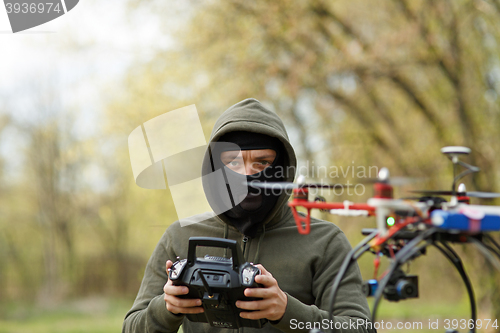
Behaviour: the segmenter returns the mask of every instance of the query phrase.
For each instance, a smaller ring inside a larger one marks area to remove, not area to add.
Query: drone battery
[[[440,210],[434,210],[431,214],[431,220],[434,225],[442,229],[464,231],[475,232],[496,231],[500,231],[500,216],[496,215],[482,214],[481,213],[471,214],[471,212],[451,212]]]
[[[371,279],[369,280],[364,282],[362,286],[362,292],[366,295],[364,296],[369,297],[374,296],[377,290],[378,286],[378,281],[375,279]]]

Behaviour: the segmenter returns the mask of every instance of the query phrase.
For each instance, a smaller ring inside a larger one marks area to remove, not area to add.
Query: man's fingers
[[[196,314],[203,313],[204,311],[203,307],[187,307],[189,308],[182,307],[178,307],[169,303],[166,303],[166,306],[167,310],[173,313],[177,314],[181,313],[186,314]]]
[[[167,260],[166,265],[166,271],[168,275],[170,269],[173,264],[174,263],[170,260]]]
[[[164,293],[168,295],[184,295],[189,293],[189,289],[187,287],[183,286],[175,286],[171,284],[171,281],[169,281],[164,287]]]
[[[250,302],[238,301],[237,303],[237,307],[248,311],[244,311],[240,312],[240,317],[248,319],[259,319],[266,318],[270,320],[277,320],[283,317],[283,315],[276,304],[272,299],[265,299],[258,301],[248,301]]]
[[[257,275],[255,278],[255,282],[256,282],[265,286],[266,287],[270,287],[276,284],[276,280],[271,276],[273,275]]]
[[[263,298],[267,298],[271,297],[275,295],[275,291],[273,289],[269,288],[246,288],[244,291],[244,295],[248,297]]]
[[[268,311],[255,311],[251,312],[242,312],[240,313],[240,317],[247,319],[251,319],[254,320],[266,318],[268,317]]]
[[[261,271],[262,275],[267,275],[272,277],[272,274],[264,268],[265,267],[260,264],[257,264],[256,267],[258,267]]]
[[[200,299],[182,299],[175,296],[170,295],[166,294],[164,298],[167,303],[180,308],[188,308],[197,307],[201,306],[202,303]]]
[[[237,307],[244,310],[261,310],[265,309],[270,306],[271,301],[267,300],[260,300],[256,301],[237,301],[236,304]]]

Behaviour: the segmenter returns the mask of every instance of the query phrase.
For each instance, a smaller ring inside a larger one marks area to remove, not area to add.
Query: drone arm
[[[375,207],[371,206],[367,204],[351,203],[322,202],[320,201],[310,202],[302,198],[296,198],[287,204],[292,208],[293,215],[297,225],[298,231],[301,234],[309,234],[310,230],[310,213],[312,209],[335,210],[342,210],[346,212],[351,211],[359,212],[364,211],[358,215],[370,216],[374,215]],[[297,206],[304,207],[307,211],[306,216],[303,216],[298,213],[296,208]]]
[[[299,233],[304,235],[310,233],[310,217],[311,219],[310,212],[311,208],[307,208],[307,212],[306,216],[304,216],[300,215],[297,211],[296,206],[291,206],[292,211],[298,230]]]
[[[481,212],[485,214],[499,215],[500,217],[500,207],[496,206],[478,205],[471,205],[461,204],[457,207],[460,208],[467,208],[471,210],[476,210]]]

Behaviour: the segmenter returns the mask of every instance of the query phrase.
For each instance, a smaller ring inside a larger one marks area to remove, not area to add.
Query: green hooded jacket
[[[181,226],[178,220],[170,225],[158,243],[148,262],[140,289],[132,307],[126,315],[123,325],[123,333],[154,332],[177,332],[182,323],[183,333],[219,332],[224,333],[237,332],[309,332],[309,328],[326,328],[330,323],[328,314],[331,286],[344,258],[351,249],[350,244],[342,231],[334,223],[311,218],[311,232],[307,235],[299,234],[290,208],[287,204],[290,194],[282,193],[277,202],[255,237],[251,239],[241,234],[223,215],[217,216],[212,212],[204,213],[205,221]],[[168,278],[164,267],[167,260],[176,261],[176,257],[187,258],[188,239],[193,236],[220,237],[234,239],[241,245],[246,261],[261,264],[271,273],[287,296],[287,307],[283,318],[277,322],[269,322],[261,329],[243,327],[238,330],[211,327],[209,324],[192,322],[182,315],[170,313],[165,307],[163,288]],[[286,181],[293,181],[295,176],[296,158],[281,119],[255,99],[247,99],[234,105],[224,112],[217,121],[212,132],[210,142],[216,142],[223,134],[234,131],[247,131],[265,134],[277,138],[284,144],[288,157],[287,163],[289,170]],[[370,318],[369,308],[366,299],[361,290],[362,280],[358,266],[354,264],[348,270],[338,291],[334,309],[335,321],[343,325],[342,332],[373,332],[364,325],[354,325]]]

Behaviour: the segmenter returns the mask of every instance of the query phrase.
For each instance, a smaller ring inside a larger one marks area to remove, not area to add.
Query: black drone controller
[[[254,320],[241,318],[239,315],[242,310],[235,306],[235,302],[239,300],[246,301],[258,300],[259,298],[244,297],[245,288],[262,287],[255,282],[255,276],[261,274],[260,270],[252,264],[244,261],[241,251],[235,240],[206,237],[191,237],[189,240],[188,257],[173,264],[169,273],[169,278],[175,286],[185,286],[189,287],[189,293],[178,297],[192,299],[201,298],[204,313],[186,315],[189,320],[195,322],[206,322],[215,327],[236,329],[242,327],[248,327],[261,328],[267,321],[266,319]],[[202,258],[196,258],[196,246],[228,248],[232,251],[232,258],[206,256]]]

